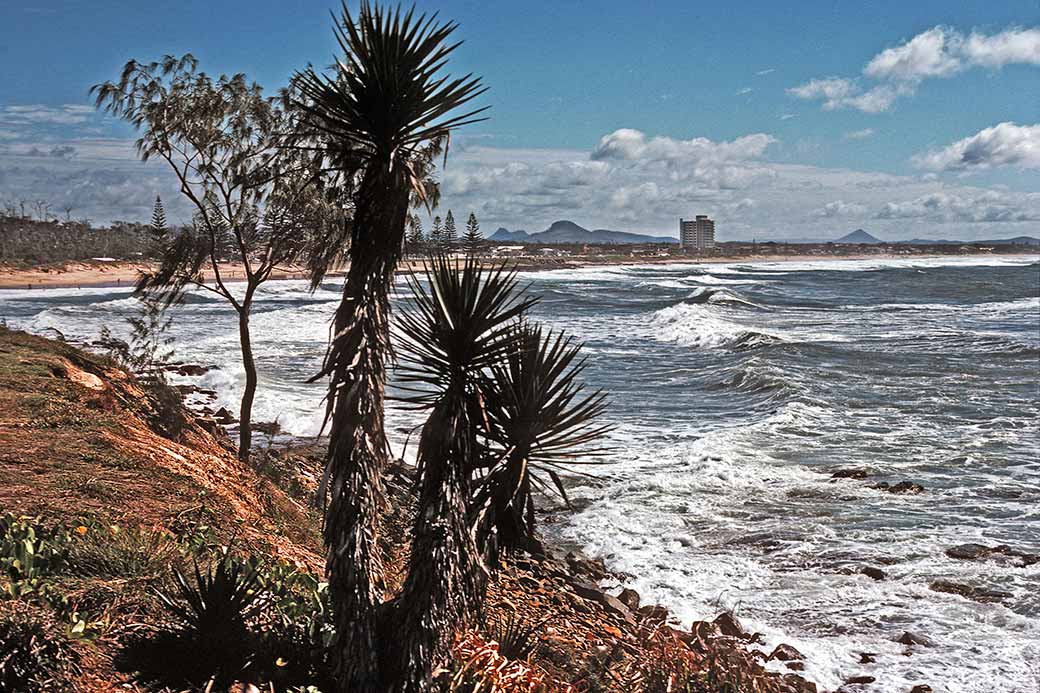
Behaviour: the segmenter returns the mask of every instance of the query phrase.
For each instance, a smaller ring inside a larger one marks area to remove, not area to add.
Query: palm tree
[[[492,528],[497,536],[490,545],[505,549],[529,549],[533,538],[535,521],[532,488],[548,491],[554,488],[567,500],[565,489],[558,472],[577,464],[597,464],[595,458],[603,449],[588,449],[587,445],[603,436],[611,427],[595,423],[606,407],[605,394],[600,391],[587,394],[578,379],[584,368],[580,345],[560,333],[544,332],[541,327],[525,323],[518,330],[517,347],[508,352],[503,360],[492,365],[481,385],[488,423],[486,436],[499,453],[476,495],[475,505],[491,504],[487,519],[480,529],[481,544],[487,544]],[[592,460],[576,460],[578,449],[584,457],[592,456]]]
[[[354,181],[354,216],[350,230],[349,267],[322,374],[330,377],[326,417],[331,435],[322,487],[328,500],[324,531],[329,582],[337,634],[332,653],[335,676],[342,691],[385,691],[380,671],[378,639],[380,595],[376,540],[378,513],[384,499],[380,476],[388,458],[383,418],[389,339],[389,297],[394,271],[401,256],[411,194],[427,199],[422,173],[415,166],[430,143],[444,141],[454,128],[476,121],[481,109],[460,113],[459,109],[483,91],[478,77],[451,78],[440,73],[457,44],[447,42],[457,25],[399,9],[391,12],[363,0],[356,19],[344,5],[335,33],[343,54],[331,75],[319,74],[312,67],[297,75],[300,100],[316,138],[325,143],[329,164]]]
[[[402,312],[399,322],[402,384],[416,393],[404,399],[431,412],[421,432],[418,451],[419,495],[408,574],[398,604],[396,624],[401,691],[425,691],[434,661],[443,654],[456,627],[474,614],[482,602],[485,570],[478,554],[469,517],[470,479],[482,453],[478,435],[484,419],[479,383],[483,373],[516,347],[516,321],[535,301],[517,292],[515,270],[507,272],[503,267],[483,268],[471,258],[461,265],[439,255],[426,268],[429,290],[413,277],[414,306]]]

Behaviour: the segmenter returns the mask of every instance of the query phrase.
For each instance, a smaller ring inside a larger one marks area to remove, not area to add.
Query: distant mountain
[[[858,229],[841,237],[833,242],[840,244],[876,244],[884,242],[862,229]]]
[[[529,234],[524,230],[510,231],[503,227],[499,227],[488,240],[504,242],[518,242],[522,243],[529,242]]]
[[[994,245],[1040,245],[1040,238],[1028,236],[1020,236],[1012,238],[968,241],[959,240],[937,239],[921,239],[917,238],[905,241],[899,243],[919,245],[958,245],[971,244]]]
[[[511,231],[501,227],[488,239],[494,241],[539,244],[569,244],[574,243],[599,244],[675,243],[679,240],[673,237],[651,236],[642,234],[601,229],[588,230],[571,221],[562,220],[554,222],[546,231],[530,234],[523,230]]]

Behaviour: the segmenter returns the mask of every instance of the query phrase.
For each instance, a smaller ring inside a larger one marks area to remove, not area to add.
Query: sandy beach
[[[538,271],[596,266],[615,266],[641,264],[702,264],[768,262],[802,262],[826,260],[852,260],[925,259],[955,255],[951,253],[856,253],[851,254],[762,254],[739,256],[670,256],[665,258],[641,256],[582,256],[549,258],[533,257],[495,258],[501,260],[515,262],[519,271]],[[0,266],[0,289],[31,289],[133,286],[140,272],[154,268],[154,263],[93,261],[68,263],[60,266],[26,268],[20,267]],[[269,280],[299,280],[308,278],[306,268],[299,266],[284,266],[273,271]],[[227,281],[242,281],[245,275],[241,263],[225,263],[220,266],[221,276]],[[406,260],[401,263],[399,272],[409,273],[422,268],[421,260]],[[1009,255],[1039,255],[1038,251],[1024,250],[1016,253],[1003,253]],[[213,272],[207,269],[204,273],[208,281],[212,278]],[[343,276],[341,270],[330,273],[330,277]]]

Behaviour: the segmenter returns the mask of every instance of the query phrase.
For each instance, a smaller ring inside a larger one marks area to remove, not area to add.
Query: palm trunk
[[[438,661],[445,656],[455,630],[478,610],[483,598],[485,579],[467,513],[470,469],[474,440],[464,401],[449,394],[434,410],[424,426],[420,442],[422,479],[409,570],[397,608],[396,640],[400,651],[394,693],[421,693],[429,690],[431,673]]]
[[[241,352],[246,381],[240,404],[239,421],[239,442],[238,459],[243,462],[249,462],[252,439],[251,414],[258,381],[257,371],[251,343],[251,336],[249,324],[252,299],[255,287],[250,283],[239,311],[239,332]]]
[[[497,540],[500,547],[506,549],[525,549],[529,547],[529,539],[533,529],[533,522],[528,510],[531,497],[529,472],[527,468],[530,446],[523,445],[516,448],[511,454],[504,472],[503,483],[497,484],[494,502],[494,521],[497,532]]]
[[[342,299],[334,320],[334,333],[324,371],[331,375],[329,388],[330,439],[325,476],[328,501],[324,532],[327,555],[327,571],[337,633],[332,649],[334,673],[340,692],[384,693],[379,664],[378,611],[382,596],[379,589],[381,571],[377,558],[378,515],[384,503],[381,474],[389,457],[383,422],[386,361],[390,355],[389,332],[389,295],[395,267],[400,257],[409,192],[390,170],[389,157],[368,167],[357,195],[349,265]]]

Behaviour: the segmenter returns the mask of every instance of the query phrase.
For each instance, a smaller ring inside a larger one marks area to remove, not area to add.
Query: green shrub
[[[65,565],[69,557],[71,539],[68,532],[59,528],[46,528],[39,518],[19,517],[9,514],[0,516],[0,564],[5,580],[3,591],[10,597],[18,597],[38,590],[43,584],[44,579],[59,572]]]

